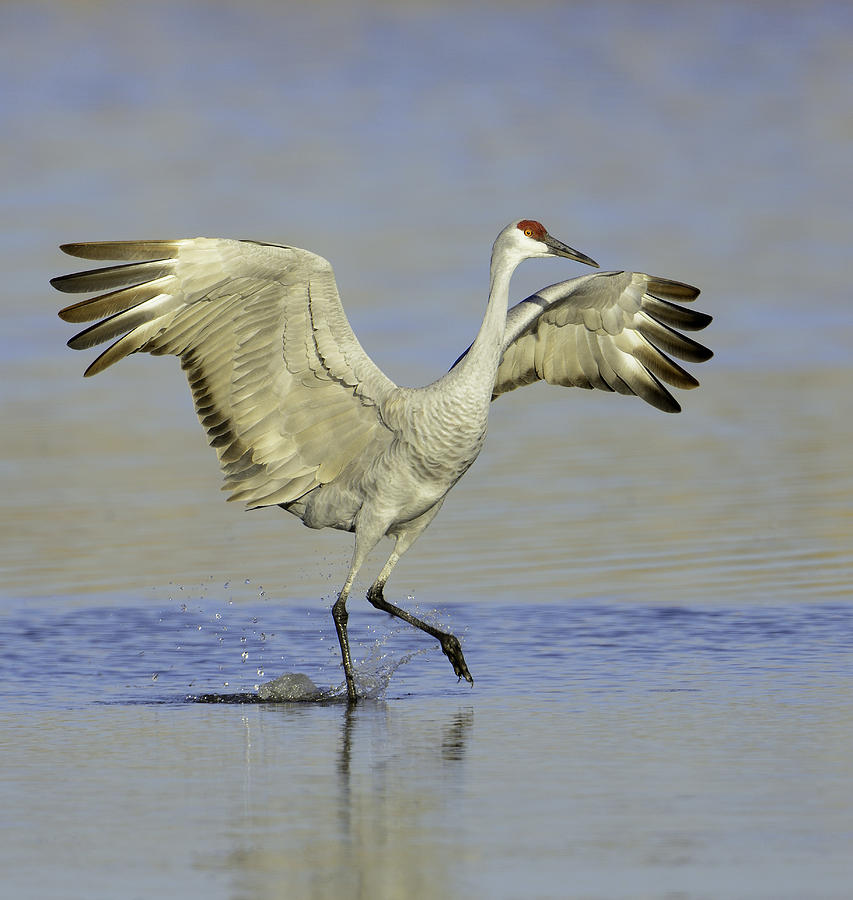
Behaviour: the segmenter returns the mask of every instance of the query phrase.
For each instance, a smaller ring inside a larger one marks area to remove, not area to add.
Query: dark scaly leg
[[[332,614],[339,641],[346,683],[348,700],[350,704],[356,703],[358,699],[356,690],[353,667],[349,645],[347,629],[348,615],[346,608],[346,602],[356,575],[369,553],[377,543],[379,538],[371,540],[360,537],[357,530],[352,563],[344,585],[332,609]]]
[[[347,628],[348,614],[346,608],[346,600],[350,589],[345,586],[332,608],[332,614],[340,645],[349,703],[356,703],[358,699],[355,686],[352,663],[348,639]]]
[[[453,634],[442,631],[428,624],[406,611],[385,600],[383,591],[390,574],[402,555],[414,542],[436,515],[441,505],[441,501],[424,515],[410,523],[406,531],[399,532],[394,550],[376,580],[367,593],[367,599],[376,608],[396,617],[421,630],[438,640],[444,653],[448,658],[457,676],[473,685],[473,679],[466,664],[459,640]]]

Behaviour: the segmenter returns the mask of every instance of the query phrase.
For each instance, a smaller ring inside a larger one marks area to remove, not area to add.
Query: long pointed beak
[[[548,234],[541,240],[555,256],[559,256],[567,258],[598,268],[600,267],[598,263],[588,256],[572,248]]]

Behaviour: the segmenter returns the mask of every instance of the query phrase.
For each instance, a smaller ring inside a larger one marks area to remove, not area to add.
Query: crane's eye
[[[537,240],[541,240],[546,233],[546,231],[540,223],[534,220],[529,220],[525,219],[518,222],[517,227],[525,236]]]

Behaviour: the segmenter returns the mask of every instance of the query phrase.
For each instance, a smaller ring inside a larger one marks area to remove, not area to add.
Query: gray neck
[[[505,254],[493,255],[490,268],[490,290],[486,312],[477,336],[459,368],[467,373],[475,373],[487,380],[490,393],[503,349],[503,341],[507,314],[510,279],[519,261]]]

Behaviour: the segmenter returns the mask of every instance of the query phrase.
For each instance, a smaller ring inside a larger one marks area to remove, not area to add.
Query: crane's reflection
[[[468,773],[465,761],[474,722],[473,707],[459,707],[452,712],[374,701],[357,704],[258,704],[247,710],[242,723],[245,745],[244,795],[230,853],[216,864],[231,869],[242,896],[427,896],[434,887],[436,860],[442,859],[442,848],[462,839],[459,810],[455,808],[456,798],[462,798]]]

